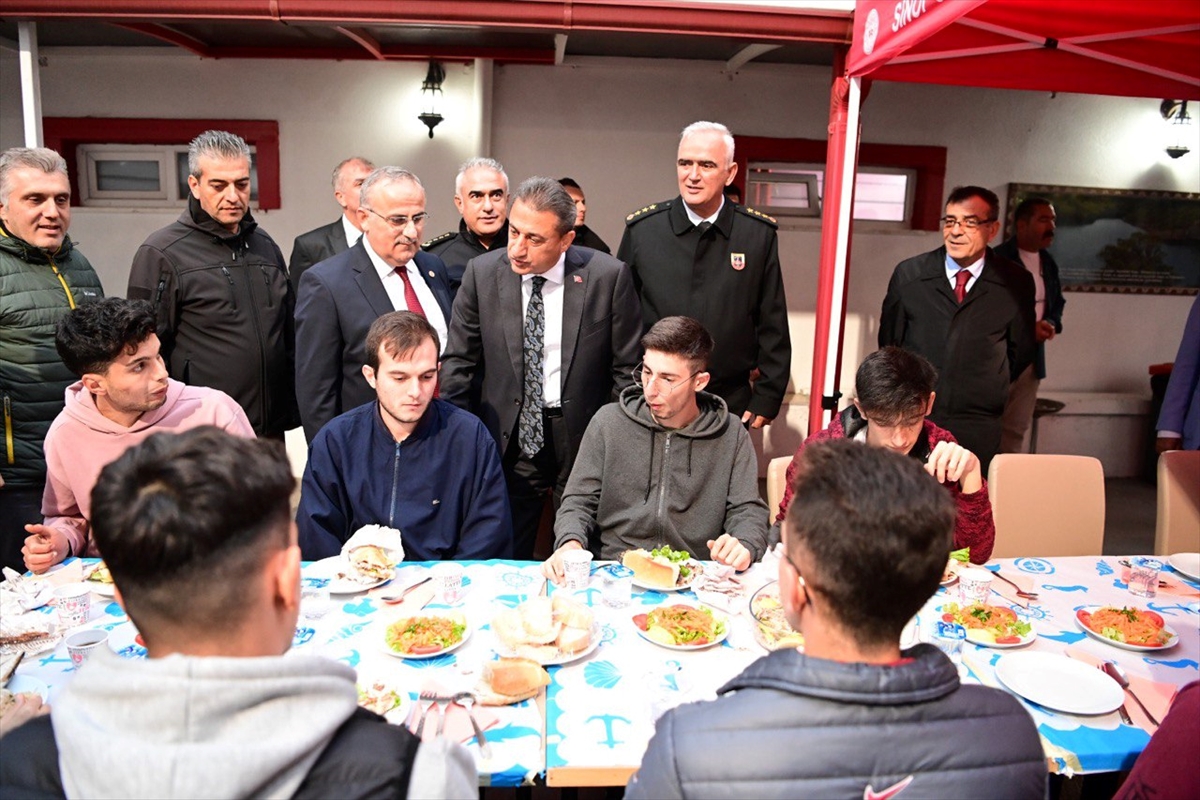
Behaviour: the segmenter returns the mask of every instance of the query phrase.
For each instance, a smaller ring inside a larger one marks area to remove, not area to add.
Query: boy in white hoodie
[[[189,386],[169,378],[160,354],[154,310],[147,302],[110,298],[80,306],[63,317],[56,330],[55,344],[61,360],[80,379],[66,389],[65,407],[52,424],[44,443],[48,474],[42,502],[43,524],[25,525],[29,536],[22,551],[27,569],[39,573],[72,556],[95,556],[99,554],[89,530],[91,492],[101,469],[131,446],[158,432],[185,430],[211,424],[237,436],[255,437],[245,413],[236,402],[219,390]]]

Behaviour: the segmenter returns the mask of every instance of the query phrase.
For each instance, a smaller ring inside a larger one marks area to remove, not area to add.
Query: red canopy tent
[[[898,81],[1185,100],[1200,100],[1200,2],[1193,0],[866,0],[856,0],[852,43],[845,61],[845,73],[833,87],[827,161],[809,425],[810,434],[825,426],[825,412],[835,410],[844,320],[853,186],[860,132],[859,110],[863,78]]]

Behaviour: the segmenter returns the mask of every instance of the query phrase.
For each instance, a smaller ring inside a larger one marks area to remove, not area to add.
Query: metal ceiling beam
[[[112,22],[113,26],[147,35],[182,48],[202,57],[213,57],[212,52],[213,48],[205,42],[161,24],[151,23],[128,23]]]
[[[554,38],[555,48],[555,54],[554,63],[557,67],[562,65],[565,57],[565,52],[568,39],[568,34],[555,34]]]
[[[731,72],[736,70],[753,60],[766,53],[777,49],[782,46],[778,44],[769,44],[757,43],[746,46],[726,62],[725,69]]]
[[[369,33],[363,29],[335,26],[334,29],[361,46],[377,60],[384,60],[385,58],[378,41]]]

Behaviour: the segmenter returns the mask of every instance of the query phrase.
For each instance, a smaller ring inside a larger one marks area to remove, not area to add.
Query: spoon
[[[1115,661],[1104,661],[1104,671],[1117,682],[1128,695],[1134,699],[1145,715],[1154,726],[1158,727],[1160,723],[1149,711],[1146,707],[1133,691],[1129,687],[1129,683],[1124,671]]]
[[[406,596],[414,590],[432,579],[432,576],[428,576],[423,579],[415,583],[396,593],[378,595],[378,599],[387,604],[397,604],[403,601]]]
[[[475,733],[477,741],[480,747],[481,753],[485,758],[490,758],[491,754],[491,750],[490,745],[483,731],[476,720],[472,710],[476,700],[475,696],[470,692],[465,691],[457,693],[453,697],[453,702],[466,710]]]

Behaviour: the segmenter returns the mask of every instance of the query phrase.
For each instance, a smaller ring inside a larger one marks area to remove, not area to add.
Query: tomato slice
[[[412,647],[408,652],[413,655],[426,655],[436,653],[442,651],[444,648],[439,645],[434,645],[417,645]]]
[[[1160,629],[1164,627],[1164,620],[1162,616],[1154,611],[1146,609],[1148,610],[1140,610],[1140,614],[1143,615],[1146,620],[1155,627]]]
[[[699,636],[690,643],[694,646],[700,646],[707,645],[709,641],[707,637]]]
[[[648,614],[638,614],[633,617],[634,624],[642,631],[646,631],[648,627],[647,618],[648,620]]]
[[[1080,609],[1082,610],[1077,611],[1077,619],[1086,627],[1090,629],[1092,628],[1091,621],[1091,612],[1086,610]]]
[[[1008,636],[997,637],[995,641],[998,644],[1017,644],[1021,642],[1020,636],[1010,635]]]
[[[954,615],[950,613],[944,613],[942,616],[942,621],[948,623],[955,623]]]

